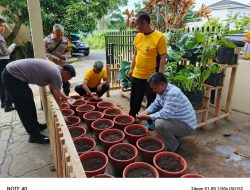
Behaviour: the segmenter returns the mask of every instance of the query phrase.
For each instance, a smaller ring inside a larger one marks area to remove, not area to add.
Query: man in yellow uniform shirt
[[[129,115],[136,117],[136,116],[140,110],[144,95],[146,94],[147,100],[147,107],[155,100],[156,95],[151,89],[147,80],[151,75],[157,71],[164,72],[164,68],[166,60],[167,46],[166,39],[164,34],[158,31],[153,29],[150,24],[150,16],[146,12],[140,11],[136,16],[135,22],[137,29],[139,32],[136,36],[134,40],[135,51],[134,54],[130,70],[131,82],[132,82],[130,104],[130,108]],[[151,128],[152,127],[152,123],[148,122],[146,127]],[[160,58],[159,65],[157,65],[157,58]]]
[[[103,62],[99,61],[96,61],[93,66],[93,68],[89,69],[85,75],[84,78],[83,84],[79,85],[78,84],[75,88],[75,91],[81,96],[85,94],[88,94],[92,96],[93,98],[98,99],[99,96],[100,98],[108,89],[109,91],[109,84],[107,80],[107,74],[105,69],[103,69]],[[92,94],[92,92],[96,92],[96,93],[98,97]]]

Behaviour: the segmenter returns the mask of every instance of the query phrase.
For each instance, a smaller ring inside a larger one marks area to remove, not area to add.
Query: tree
[[[109,21],[107,25],[107,28],[110,29],[114,29],[125,30],[126,28],[125,24],[125,20],[121,14],[120,12],[115,12],[117,13],[114,13],[110,16]]]
[[[65,26],[65,31],[69,33],[73,31],[80,31],[91,32],[96,28],[97,22],[100,19],[104,16],[112,12],[122,5],[126,5],[128,0],[41,0],[41,11],[43,23],[44,34],[46,35],[50,33],[53,25],[56,23],[60,23]],[[28,25],[29,21],[27,5],[27,0],[0,0],[0,5],[6,9],[2,13],[7,19],[8,23],[16,24],[11,34],[7,38],[7,43],[12,43],[16,36],[22,24]]]

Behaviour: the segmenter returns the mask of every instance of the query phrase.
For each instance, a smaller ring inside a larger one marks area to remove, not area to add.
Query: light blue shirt
[[[153,120],[160,119],[175,119],[183,122],[187,124],[190,128],[195,129],[196,129],[197,123],[196,115],[194,110],[189,100],[188,99],[182,92],[179,88],[169,83],[163,94],[161,95],[157,94],[155,101],[147,108],[147,110],[150,114],[150,118]]]

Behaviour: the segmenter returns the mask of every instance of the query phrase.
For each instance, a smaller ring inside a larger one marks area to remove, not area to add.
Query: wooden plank
[[[214,117],[203,122],[201,122],[197,124],[197,128],[201,127],[214,122],[223,118],[225,118],[229,116],[230,114],[229,113],[225,113],[218,116],[219,117]]]

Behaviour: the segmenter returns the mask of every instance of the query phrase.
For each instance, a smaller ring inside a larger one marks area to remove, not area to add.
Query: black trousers
[[[66,96],[69,96],[70,90],[70,83],[68,80],[67,82],[63,82],[63,91]]]
[[[109,90],[109,86],[105,84],[104,85],[103,83],[102,88],[100,92],[97,92],[97,87],[93,88],[89,88],[91,92],[96,92],[97,96],[100,97],[106,92]],[[87,93],[86,92],[85,90],[84,90],[82,85],[78,85],[75,87],[75,91],[81,96],[82,96]]]
[[[146,79],[140,79],[132,77],[131,80],[132,85],[131,88],[130,107],[129,115],[133,116],[134,117],[137,115],[140,110],[144,95],[146,95],[147,101],[147,107],[155,100],[156,96],[156,95],[152,90],[150,87],[150,86]]]
[[[2,75],[2,80],[5,87],[9,92],[10,93],[20,119],[28,134],[32,136],[39,136],[40,134],[38,126],[39,124],[37,118],[37,116],[35,104],[32,91],[28,84],[28,83],[22,81],[10,75],[6,69],[4,69]]]
[[[1,60],[0,61],[0,91],[1,103],[6,105],[7,106],[11,106],[13,102],[12,101],[11,97],[9,93],[5,88],[1,79],[1,77],[2,73],[6,66],[9,62],[11,60],[7,59],[3,59]]]

